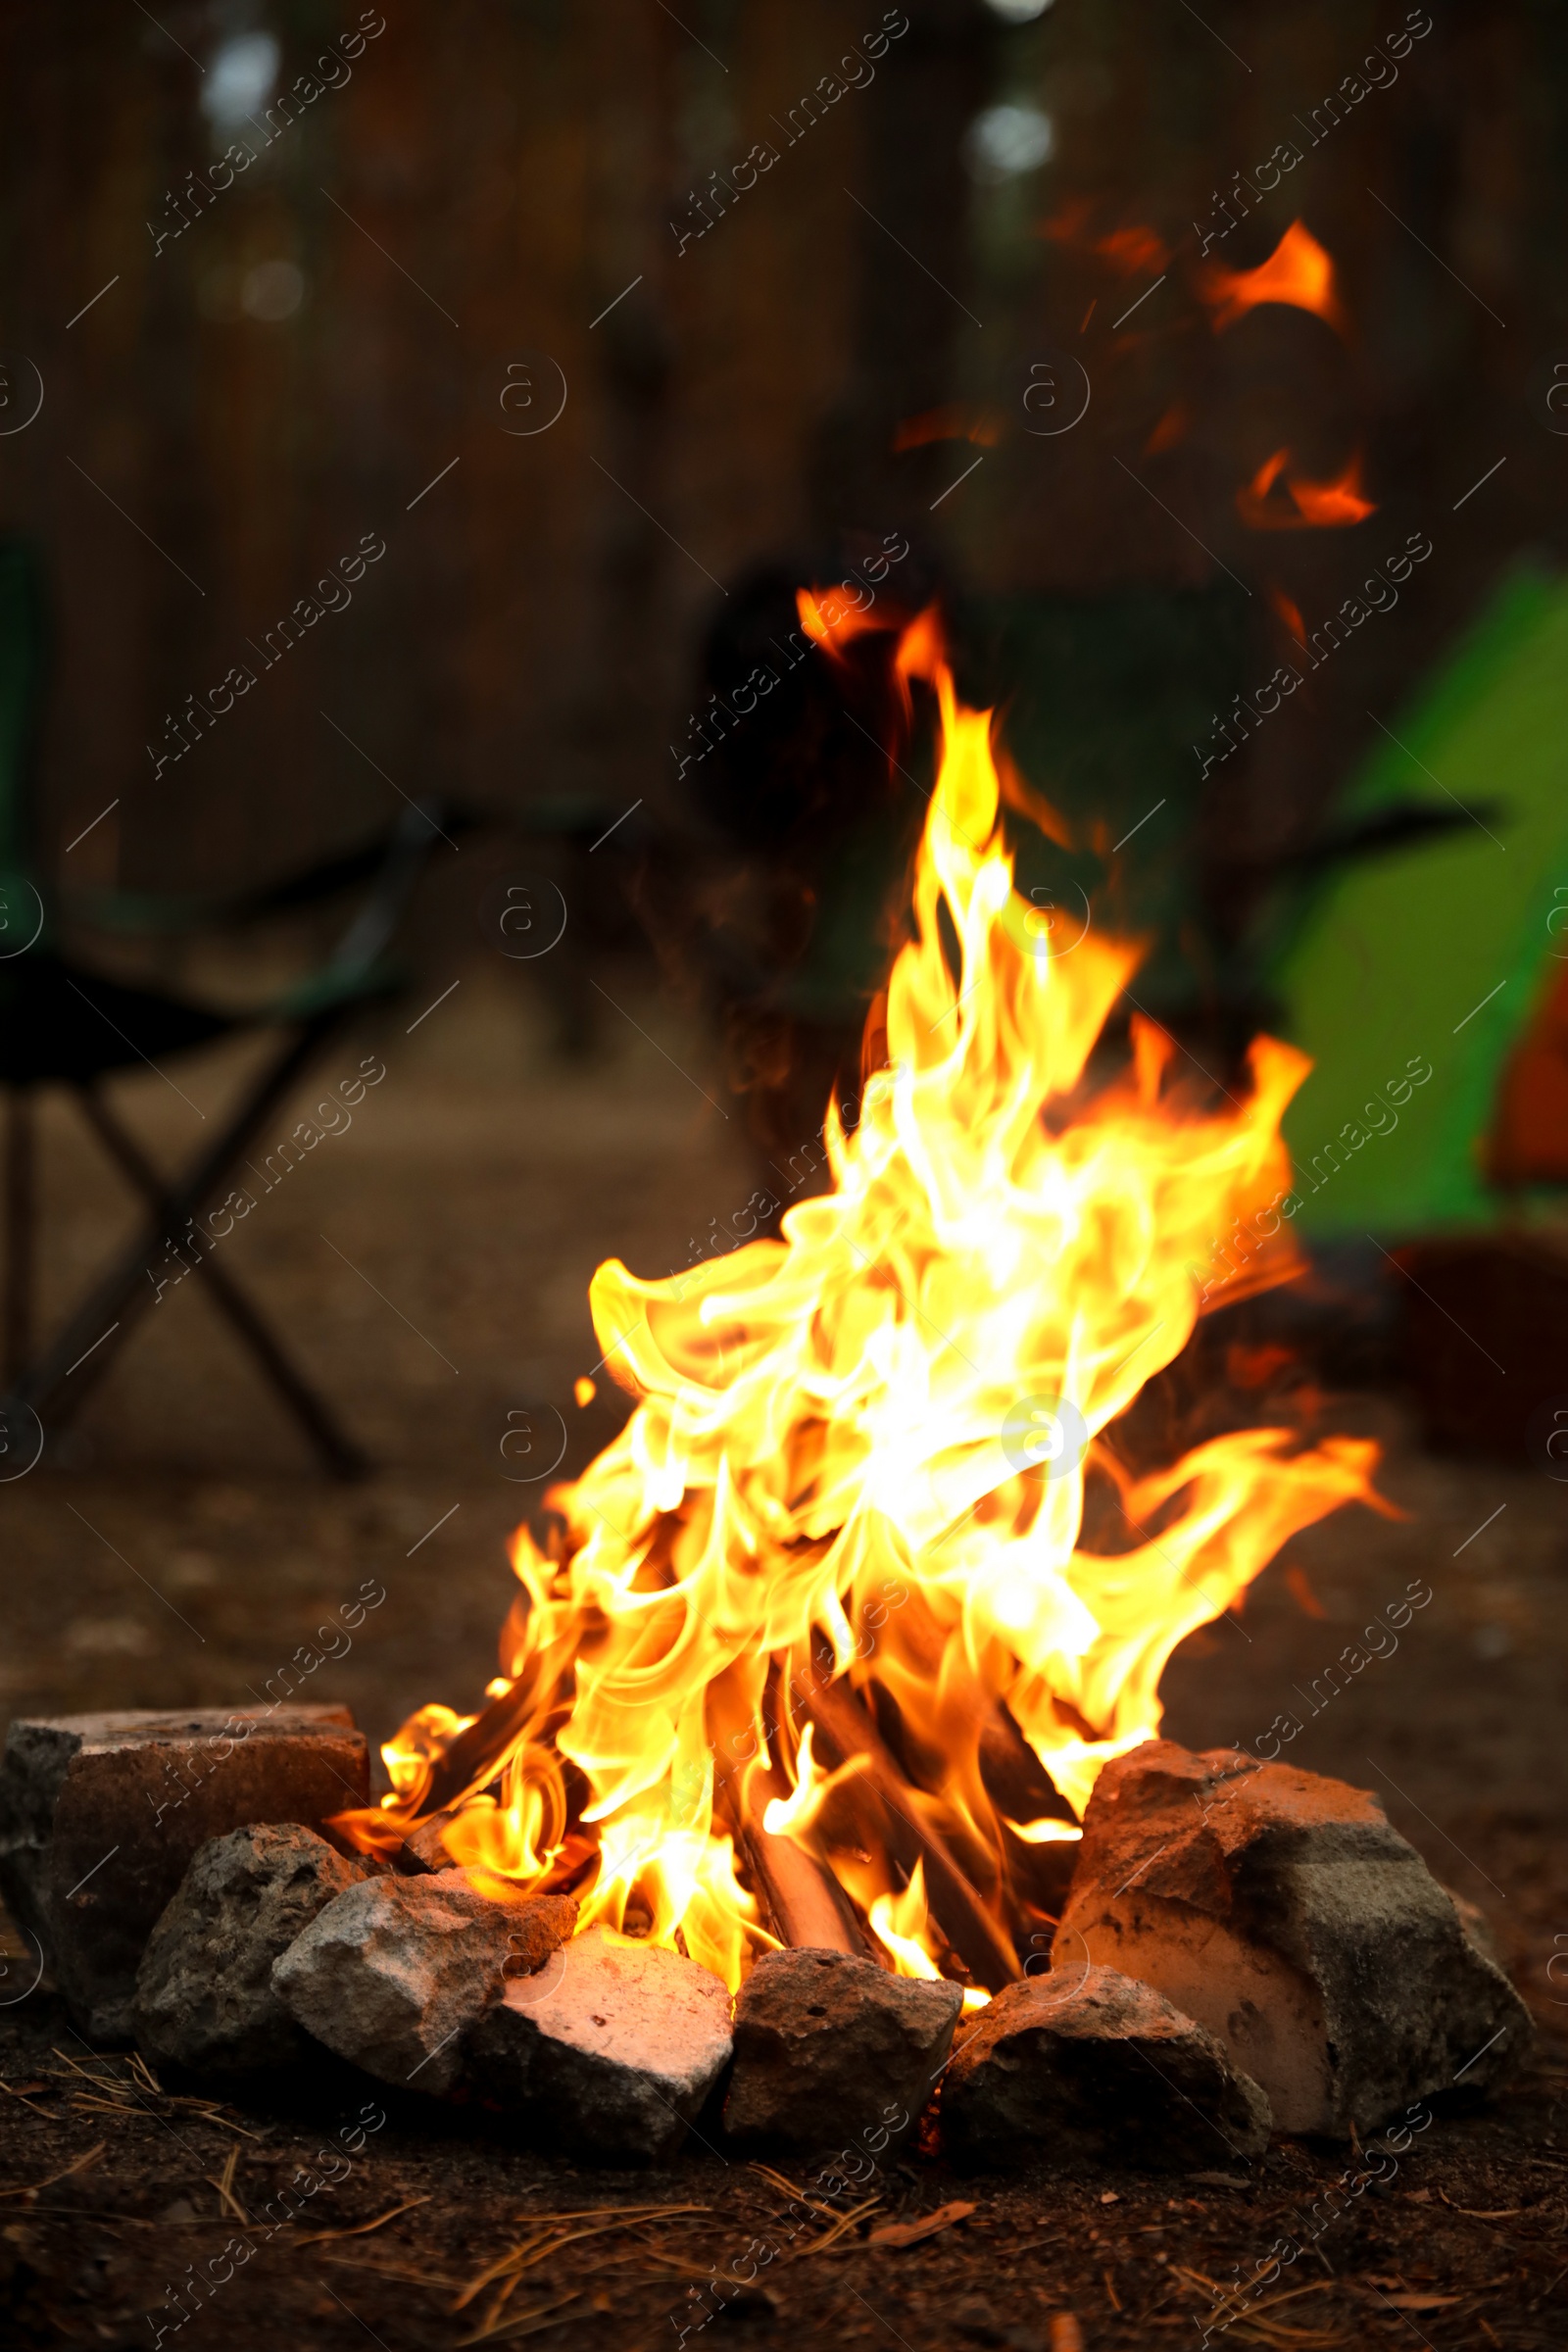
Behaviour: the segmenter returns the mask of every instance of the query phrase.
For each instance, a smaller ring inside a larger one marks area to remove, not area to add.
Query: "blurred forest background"
[[[7,162],[0,298],[13,414],[24,413],[33,362],[48,391],[36,425],[0,443],[5,518],[45,540],[60,607],[46,764],[48,831],[58,852],[114,797],[119,808],[73,858],[77,881],[173,889],[249,879],[354,837],[428,784],[510,810],[561,792],[669,803],[697,694],[696,643],[739,576],[763,558],[808,567],[900,530],[939,575],[979,597],[1242,581],[1259,680],[1278,658],[1272,587],[1314,621],[1412,529],[1432,535],[1439,558],[1201,797],[1213,855],[1271,855],[1308,829],[1382,708],[1448,637],[1507,557],[1563,544],[1565,445],[1532,413],[1533,383],[1568,336],[1560,227],[1568,179],[1568,20],[1545,0],[1472,0],[1407,12],[1395,0],[1189,9],[1176,0],[915,0],[867,80],[786,146],[783,119],[882,18],[872,2],[463,0],[364,12],[379,30],[325,87],[315,61],[361,20],[314,0],[82,0],[68,11],[20,0],[0,26]],[[1235,270],[1262,262],[1298,216],[1334,260],[1347,325],[1268,307],[1219,334],[1195,292],[1200,238],[1230,189],[1236,225],[1210,257]],[[168,715],[208,691],[368,531],[388,554],[189,756],[153,773]],[[1354,531],[1250,529],[1236,494],[1286,444],[1305,476],[1337,475],[1354,453],[1377,516]],[[1094,390],[1082,423],[1054,438],[1027,431],[1019,387],[1043,354],[1079,357]],[[550,429],[516,437],[500,393],[527,355],[566,405]],[[780,160],[682,250],[676,225],[762,139]],[[1312,115],[1407,18],[1429,25],[1357,100]],[[956,403],[985,439],[900,440],[900,428]],[[260,153],[229,187],[212,190],[212,162],[236,137]],[[1255,171],[1285,139],[1305,158],[1265,194]],[[1501,457],[1502,473],[1454,514],[1459,495]],[[320,94],[268,117],[305,75]]]

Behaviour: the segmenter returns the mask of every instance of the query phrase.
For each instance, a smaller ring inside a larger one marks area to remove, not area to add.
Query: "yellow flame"
[[[927,1931],[928,1911],[924,1888],[923,1865],[917,1861],[907,1886],[901,1893],[886,1892],[872,1900],[867,1917],[874,1934],[893,1957],[898,1975],[932,1981],[941,1975],[919,1939]]]
[[[1004,1824],[981,1770],[981,1741],[1005,1712],[1077,1815],[1103,1764],[1158,1731],[1160,1672],[1178,1642],[1229,1606],[1291,1534],[1368,1490],[1375,1447],[1340,1437],[1306,1449],[1283,1427],[1216,1436],[1166,1468],[1136,1477],[1106,1433],[1192,1335],[1214,1240],[1290,1191],[1279,1118],[1308,1064],[1286,1044],[1258,1039],[1244,1102],[1184,1095],[1168,1039],[1134,1015],[1131,1056],[1107,1070],[1090,1059],[1140,957],[1136,946],[1090,931],[1058,955],[1012,885],[989,713],[962,707],[924,616],[900,646],[900,673],[929,676],[941,705],[941,768],[915,869],[912,938],[895,959],[885,1001],[888,1065],[867,1083],[854,1132],[828,1115],[832,1191],[790,1208],[782,1230],[674,1278],[643,1281],[613,1259],[595,1274],[589,1302],[609,1369],[639,1400],[627,1424],[578,1480],[550,1494],[564,1528],[548,1552],[522,1528],[512,1550],[521,1592],[504,1633],[498,1692],[480,1723],[425,1707],[388,1748],[394,1795],[357,1831],[373,1843],[440,1805],[450,1852],[521,1887],[572,1884],[588,1920],[634,1925],[736,1982],[772,1936],[744,1859],[749,1783],[765,1766],[774,1794],[765,1821],[826,1861],[898,1964],[929,1975],[952,1954],[927,1914],[927,1889],[865,1825],[866,1781],[846,1763],[824,1776],[801,1731],[797,1692],[835,1673],[898,1729],[910,1829],[939,1835],[998,1923],[1023,1922],[1018,1854],[1074,1834],[1054,1819]],[[1248,1279],[1274,1279],[1297,1262],[1279,1217]]]

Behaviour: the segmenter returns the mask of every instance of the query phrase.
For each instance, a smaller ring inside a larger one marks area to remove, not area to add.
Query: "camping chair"
[[[435,804],[412,805],[380,845],[323,864],[242,903],[181,902],[176,928],[202,928],[213,913],[264,912],[329,895],[368,869],[371,881],[358,911],[323,967],[268,1004],[236,1013],[105,977],[61,951],[37,876],[34,782],[37,722],[45,670],[45,618],[37,555],[24,540],[0,540],[0,1081],[10,1096],[4,1163],[5,1294],[3,1421],[22,1405],[52,1431],[74,1419],[158,1294],[152,1272],[188,1249],[216,1302],[332,1474],[363,1475],[368,1461],[296,1365],[230,1269],[188,1242],[189,1224],[221,1200],[237,1167],[291,1088],[336,1034],[362,1009],[395,992],[401,978],[387,955],[431,846],[444,835]],[[147,1205],[146,1222],[52,1340],[33,1354],[33,1273],[36,1230],[34,1093],[50,1083],[70,1088],[88,1125]],[[123,1125],[102,1090],[110,1073],[146,1065],[165,1078],[171,1057],[264,1025],[282,1031],[281,1041],[218,1131],[178,1174],[160,1173]],[[166,928],[149,901],[147,928]]]

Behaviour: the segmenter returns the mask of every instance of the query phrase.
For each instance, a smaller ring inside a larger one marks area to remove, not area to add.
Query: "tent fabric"
[[[1342,812],[1359,818],[1414,792],[1471,821],[1340,873],[1322,888],[1278,957],[1274,975],[1290,1035],[1314,1060],[1284,1127],[1297,1169],[1297,1231],[1316,1241],[1369,1233],[1386,1237],[1492,1222],[1498,1210],[1488,1170],[1508,1182],[1544,1181],[1568,1170],[1568,1084],[1542,1085],[1561,1047],[1564,906],[1568,905],[1568,584],[1533,569],[1505,581],[1444,668],[1405,710],[1387,714]]]

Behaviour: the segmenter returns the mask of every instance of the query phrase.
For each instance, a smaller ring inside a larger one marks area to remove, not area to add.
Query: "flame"
[[[1144,446],[1143,454],[1147,456],[1157,454],[1177,445],[1184,439],[1190,427],[1191,417],[1184,404],[1176,403],[1167,408],[1155,424]]]
[[[1093,243],[1091,249],[1124,274],[1160,270],[1167,266],[1171,257],[1169,249],[1153,230],[1146,226],[1131,224],[1110,232]]]
[[[852,601],[843,587],[825,591],[802,589],[797,592],[797,608],[804,630],[814,642],[837,658],[844,659],[844,648],[861,633],[898,627],[898,621]]]
[[[894,1960],[896,1974],[932,1981],[941,1974],[929,1956],[921,1939],[928,1928],[928,1910],[923,1882],[923,1864],[917,1861],[907,1886],[900,1893],[884,1893],[871,1900],[868,1913],[871,1929]]]
[[[1338,330],[1345,331],[1346,321],[1337,293],[1333,260],[1298,219],[1293,222],[1269,258],[1250,271],[1232,271],[1215,263],[1200,274],[1200,295],[1213,309],[1213,328],[1219,333],[1261,304],[1277,304],[1298,308],[1316,316]]]
[[[1377,511],[1376,505],[1362,493],[1359,456],[1353,456],[1339,476],[1319,483],[1285,471],[1291,456],[1288,446],[1275,452],[1237,495],[1238,512],[1252,529],[1286,529],[1346,527],[1359,522]],[[1269,494],[1283,473],[1284,498],[1271,498]]]
[[[1299,609],[1288,594],[1279,586],[1271,586],[1268,590],[1269,600],[1276,614],[1282,621],[1288,633],[1298,644],[1304,647],[1305,627]]]
[[[898,675],[935,685],[941,762],[914,872],[911,935],[892,965],[884,1004],[888,1064],[867,1081],[853,1132],[831,1108],[825,1127],[834,1190],[789,1209],[782,1230],[670,1279],[642,1280],[612,1259],[596,1272],[589,1301],[608,1366],[639,1401],[624,1428],[576,1482],[552,1489],[553,1538],[518,1529],[511,1552],[520,1591],[502,1638],[502,1674],[481,1716],[424,1707],[384,1750],[394,1788],[380,1810],[342,1817],[360,1843],[390,1850],[413,1823],[439,1814],[447,1852],[499,1887],[572,1886],[582,1916],[677,1945],[735,1984],[773,1936],[748,1859],[759,1825],[830,1868],[868,1935],[902,1972],[967,1976],[970,2007],[1013,1970],[1025,1931],[1048,1920],[1029,1879],[1075,1829],[1102,1765],[1158,1732],[1160,1672],[1181,1640],[1230,1607],[1288,1537],[1345,1501],[1371,1498],[1372,1444],[1336,1436],[1308,1447],[1284,1425],[1232,1431],[1155,1468],[1137,1469],[1121,1417],[1193,1334],[1210,1246],[1235,1218],[1260,1219],[1291,1183],[1279,1119],[1309,1064],[1287,1044],[1257,1039],[1245,1101],[1190,1092],[1165,1034],[1134,1014],[1130,1055],[1097,1057],[1141,951],[1092,929],[1060,955],[1030,933],[1013,880],[990,713],[961,706],[929,615],[900,640]],[[951,1905],[964,1883],[995,1931],[995,1968],[965,1968]],[[996,1737],[1021,1761],[1029,1793],[993,1796]],[[1286,1228],[1256,1254],[1261,1280],[1296,1264]],[[920,1848],[913,1863],[889,1850],[905,1828]],[[874,1811],[896,1768],[898,1805]]]
[[[1168,267],[1172,252],[1152,227],[1138,223],[1125,224],[1095,238],[1088,233],[1093,207],[1087,199],[1075,199],[1051,219],[1040,223],[1038,233],[1053,242],[1090,252],[1106,261],[1119,274],[1128,275],[1158,271]]]

